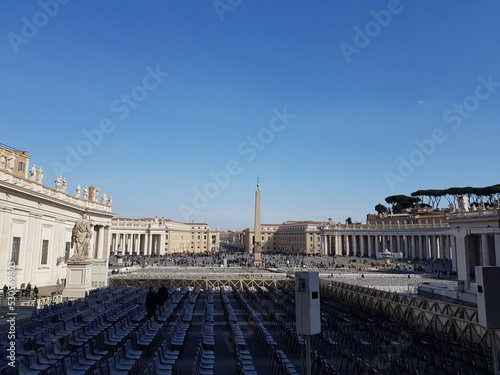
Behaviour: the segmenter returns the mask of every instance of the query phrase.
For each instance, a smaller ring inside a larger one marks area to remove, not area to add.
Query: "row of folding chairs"
[[[274,370],[276,375],[299,375],[291,361],[287,358],[286,354],[281,350],[278,349],[274,346],[270,346],[271,360],[271,370]]]
[[[215,355],[213,350],[208,350],[203,348],[203,344],[200,340],[195,356],[193,369],[192,374],[195,375],[213,375],[214,371],[215,359]]]
[[[264,325],[264,324],[259,321],[255,321],[251,326],[254,330],[256,341],[261,350],[270,361],[271,369],[274,374],[283,375],[298,375],[298,374],[294,366],[283,351],[277,349],[277,343]],[[249,366],[240,366],[241,375],[252,375],[256,374],[256,370]],[[247,360],[251,359],[250,352],[237,348],[236,353],[240,355],[241,358]],[[258,305],[263,301],[258,298],[246,287],[246,291],[254,303]],[[243,296],[241,296],[236,298],[242,302],[244,306],[247,305],[253,310],[253,309]],[[260,292],[264,292],[261,288]]]
[[[213,323],[209,323],[203,322],[205,323],[202,323],[201,333],[202,337],[201,339],[203,348],[206,349],[213,350],[215,345],[214,325]]]
[[[220,293],[222,300],[222,304],[225,316],[227,321],[234,323],[235,323],[239,320],[238,319],[231,304],[227,295],[227,291],[223,287],[220,289]]]
[[[213,298],[211,303],[207,301],[204,311],[203,317],[203,321],[209,323],[213,323],[215,320],[215,314],[213,302]]]
[[[305,340],[301,336],[297,334],[295,330],[290,324],[285,322],[278,313],[272,313],[272,318],[277,324],[278,329],[279,327],[280,336],[285,342],[293,351],[295,355],[302,352],[305,347]]]
[[[444,340],[422,335],[407,326],[403,327],[395,322],[382,319],[373,319],[372,314],[358,309],[351,312],[351,320],[347,323],[337,323],[342,321],[341,317],[347,314],[345,306],[341,304],[324,301],[327,302],[325,310],[330,316],[328,320],[332,332],[340,340],[341,344],[361,354],[364,347],[359,345],[359,341],[356,337],[364,336],[366,340],[370,340],[370,349],[364,351],[372,356],[372,362],[376,361],[380,362],[380,358],[388,358],[383,362],[391,364],[391,368],[411,373],[425,371],[435,373],[450,373],[465,372],[465,369],[475,369],[476,373],[491,373],[492,363],[480,348],[473,351],[468,350],[457,344],[453,345]],[[404,336],[400,332],[405,332]]]
[[[305,347],[305,341],[301,336],[297,334],[292,323],[287,322],[283,317],[289,317],[290,313],[286,309],[282,310],[279,309],[287,304],[279,304],[275,303],[275,308],[279,310],[271,314],[272,321],[279,330],[280,336],[285,342],[288,347],[293,350],[293,354],[297,355],[302,352]],[[369,363],[365,363],[362,359],[355,356],[350,352],[346,351],[342,351],[340,346],[336,346],[338,356],[341,365],[345,365],[346,366],[351,363],[347,360],[354,357],[357,361],[356,364],[370,372],[373,368]],[[287,293],[281,293],[284,295],[278,300],[281,301],[288,300]],[[273,361],[277,362],[281,361],[280,357],[275,357]],[[329,363],[325,360],[333,370],[337,370],[334,366]],[[256,303],[262,303],[259,298]],[[323,366],[323,368],[327,368],[327,366]],[[328,369],[327,371],[333,372]],[[354,370],[351,367],[350,370]]]
[[[230,334],[229,338],[231,343],[234,348],[245,349],[247,344],[246,345],[246,340],[244,335],[241,330],[240,326],[238,323],[234,323],[228,320],[227,322]]]
[[[311,353],[312,372],[317,375],[321,374],[322,375],[340,375],[339,371],[330,363],[329,363],[327,359],[320,355],[317,351],[313,350]]]
[[[171,328],[170,332],[170,350],[179,350],[182,354],[184,347],[184,345],[187,340],[189,334],[190,326],[190,322],[183,322],[182,314],[179,315],[174,324]]]
[[[207,303],[209,304],[213,304],[213,300],[214,296],[213,289],[212,287],[209,287],[207,291]]]
[[[258,375],[258,374],[254,366],[253,361],[251,354],[248,350],[240,350],[237,346],[235,352],[237,367],[237,375]]]
[[[256,312],[250,305],[239,290],[238,289],[233,287],[233,294],[235,295],[240,308],[242,308],[244,317],[251,326],[253,326],[258,323],[260,322],[260,318]]]
[[[268,331],[266,327],[262,323],[258,323],[254,329],[256,341],[259,346],[259,347],[270,346],[268,345],[276,346],[277,344],[273,337]]]

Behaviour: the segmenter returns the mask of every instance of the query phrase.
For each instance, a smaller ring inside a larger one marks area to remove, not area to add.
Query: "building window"
[[[49,240],[43,240],[42,245],[41,263],[42,265],[46,265],[47,264],[48,250]]]
[[[69,260],[70,256],[70,246],[71,246],[70,242],[66,242],[65,251],[65,258],[64,256],[66,263]]]
[[[18,165],[18,171],[23,172],[25,171],[25,163],[22,161],[20,161]]]
[[[20,264],[19,263],[20,246],[20,242],[21,238],[19,237],[13,237],[13,241],[11,258],[11,262],[12,262],[16,265]]]

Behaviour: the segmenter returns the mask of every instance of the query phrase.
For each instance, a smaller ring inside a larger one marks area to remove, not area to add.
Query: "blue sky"
[[[278,223],[288,220],[344,221],[348,217],[361,222],[389,195],[409,193],[421,189],[492,185],[498,182],[498,141],[500,118],[500,3],[493,1],[331,1],[117,1],[48,0],[36,2],[0,1],[0,143],[31,152],[31,162],[45,169],[44,184],[51,186],[58,175],[65,176],[71,194],[77,185],[94,185],[113,196],[113,209],[118,217],[163,217],[178,221],[208,222],[214,228],[238,230],[253,225],[255,179],[260,178],[263,223]]]

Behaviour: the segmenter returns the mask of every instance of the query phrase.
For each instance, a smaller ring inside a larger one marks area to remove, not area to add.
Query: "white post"
[[[311,352],[310,335],[306,335],[306,354],[305,352],[306,358],[306,375],[311,375],[312,368],[311,359]]]

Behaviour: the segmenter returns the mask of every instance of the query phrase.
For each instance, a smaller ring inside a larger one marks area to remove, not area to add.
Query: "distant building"
[[[21,151],[10,147],[5,145],[0,144],[0,170],[2,170],[12,174],[17,177],[22,178],[28,178],[29,153],[26,151]]]
[[[270,252],[296,254],[315,254],[321,252],[321,241],[320,230],[321,222],[307,221],[287,221],[281,224],[261,224],[261,239],[263,252]],[[254,233],[252,229],[247,228],[243,230],[243,244],[246,252],[251,252],[254,241]]]
[[[183,223],[177,222],[167,219],[155,217],[155,218],[130,219],[124,218],[114,218],[112,221],[112,237],[110,250],[113,254],[128,255],[161,255],[177,253],[200,253],[218,250],[220,246],[220,230],[212,229],[207,223]]]

